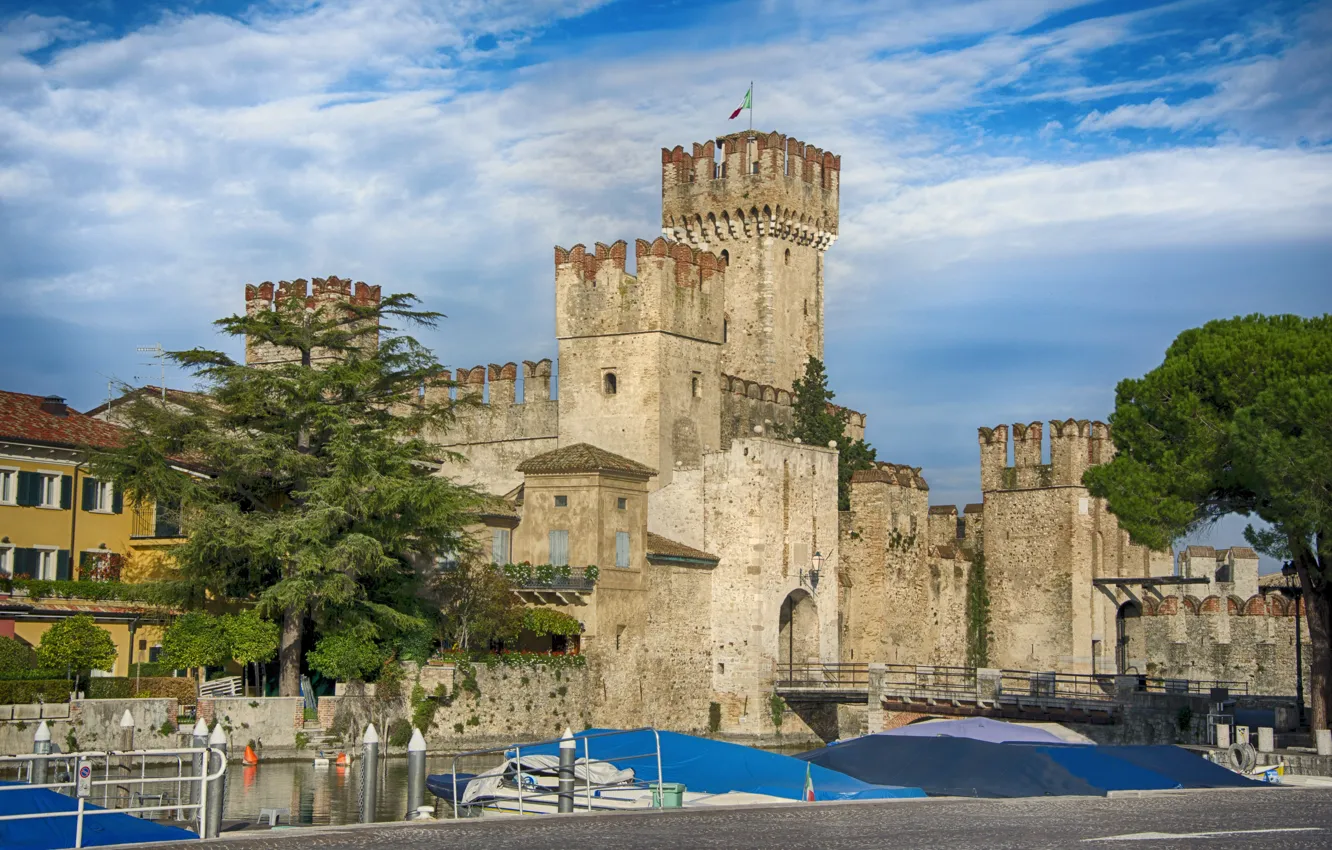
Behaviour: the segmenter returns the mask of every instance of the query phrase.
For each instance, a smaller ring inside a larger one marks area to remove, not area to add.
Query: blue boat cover
[[[962,738],[889,736],[876,734],[834,744],[797,757],[872,783],[916,785],[932,796],[1014,797],[1079,795],[1102,796],[1110,790],[1148,790],[1181,788],[1262,787],[1263,783],[1255,782],[1175,746],[1141,746],[1107,747],[986,742]]]
[[[1060,744],[1071,743],[1044,729],[982,717],[952,720],[936,720],[914,723],[895,729],[877,733],[883,735],[921,737],[946,737],[965,738],[996,743],[1023,742]]]
[[[679,733],[660,731],[662,781],[682,783],[688,791],[719,794],[734,791],[756,793],[797,800],[803,799],[807,764],[796,757]],[[926,796],[920,788],[867,782],[815,764],[808,769],[816,800],[916,798]],[[595,760],[606,760],[634,770],[637,779],[651,782],[658,778],[655,757],[616,762],[617,758],[656,752],[652,731],[635,731],[593,738],[589,741],[591,757]],[[558,754],[557,744],[522,749],[524,753]],[[574,736],[581,741],[576,751],[580,758],[584,756],[583,737],[613,730],[592,729]]]
[[[198,840],[195,832],[120,813],[85,816],[82,837],[84,847],[169,841]],[[56,850],[75,847],[76,818],[67,816],[0,822],[0,847],[10,850]],[[43,812],[76,811],[78,800],[57,793],[51,789],[0,790],[0,815],[25,814]],[[85,811],[101,811],[101,807],[85,803]],[[0,782],[4,786],[22,785],[24,783]]]

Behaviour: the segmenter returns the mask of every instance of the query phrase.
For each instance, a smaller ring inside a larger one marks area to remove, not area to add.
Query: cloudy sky
[[[415,293],[450,318],[424,337],[448,366],[553,357],[552,245],[651,237],[659,231],[660,149],[738,129],[726,117],[754,80],[756,127],[789,133],[842,155],[841,237],[827,256],[827,361],[839,400],[870,415],[869,437],[883,459],[923,466],[936,503],[978,501],[976,426],[1048,418],[1105,418],[1117,380],[1152,369],[1175,334],[1212,318],[1255,312],[1317,314],[1332,309],[1332,11],[1330,3],[966,0],[619,0],[313,0],[259,3],[0,0],[0,387],[66,396],[81,409],[104,401],[108,379],[139,383],[157,378],[138,346],[222,345],[208,323],[239,308],[245,282],[336,274]],[[1212,534],[1218,546],[1241,542],[1234,524]]]

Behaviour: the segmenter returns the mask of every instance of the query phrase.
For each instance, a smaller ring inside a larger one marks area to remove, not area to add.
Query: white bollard
[[[1265,753],[1269,753],[1274,751],[1274,729],[1269,727],[1258,727],[1258,738],[1257,751]]]
[[[407,748],[408,753],[407,802],[406,819],[412,820],[420,817],[420,810],[423,806],[426,787],[427,766],[426,761],[426,743],[420,730],[415,728]]]
[[[1236,725],[1234,728],[1234,742],[1238,744],[1247,744],[1251,743],[1250,738],[1250,730],[1248,725]]]
[[[223,775],[209,784],[207,790],[207,811],[206,838],[216,838],[219,833],[222,820],[225,795],[227,752],[228,747],[226,735],[219,720],[208,740],[208,746],[217,752],[216,757],[211,753],[205,763],[208,774],[216,772],[219,768],[223,768]]]
[[[1332,756],[1332,730],[1325,729],[1314,730],[1314,737],[1316,753],[1322,756]]]
[[[52,748],[50,731],[46,721],[42,720],[34,735],[33,753],[41,755],[49,754]],[[48,768],[49,760],[45,759],[36,759],[31,762],[31,784],[40,785],[47,783]]]
[[[361,791],[360,810],[360,823],[374,823],[377,805],[378,777],[379,736],[372,722],[367,726],[362,741],[363,752],[361,761],[360,782]]]
[[[1216,736],[1216,747],[1226,749],[1231,745],[1231,726],[1228,724],[1218,724],[1215,726]]]
[[[191,748],[202,749],[208,746],[209,731],[207,723],[200,717],[196,722],[191,734]],[[206,771],[204,753],[197,753],[192,756],[192,775],[197,778],[205,775]],[[202,802],[201,791],[201,782],[197,781],[188,784],[188,803],[196,805]],[[201,832],[206,829],[206,824],[200,823],[199,827]],[[198,810],[192,810],[197,814]]]

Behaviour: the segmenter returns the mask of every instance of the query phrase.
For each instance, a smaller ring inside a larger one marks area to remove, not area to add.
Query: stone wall
[[[129,710],[135,722],[134,745],[139,748],[161,748],[178,746],[175,727],[179,705],[176,699],[130,699],[126,700],[76,700],[69,704],[65,718],[53,718],[51,709],[66,706],[44,706],[51,739],[64,753],[73,751],[70,739],[71,732],[79,750],[123,749],[124,743],[120,723],[125,711]],[[0,712],[0,733],[0,754],[32,753],[33,737],[39,724],[42,705],[13,706],[10,712]]]
[[[228,737],[230,752],[239,753],[250,740],[267,749],[289,749],[295,747],[295,736],[304,726],[304,702],[302,697],[204,697],[199,700],[198,716],[212,726],[220,722]]]

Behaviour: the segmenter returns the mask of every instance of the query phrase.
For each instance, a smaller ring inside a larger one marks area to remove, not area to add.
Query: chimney
[[[64,398],[56,395],[49,395],[43,398],[40,407],[42,411],[58,417],[64,417],[68,415],[69,411]]]

